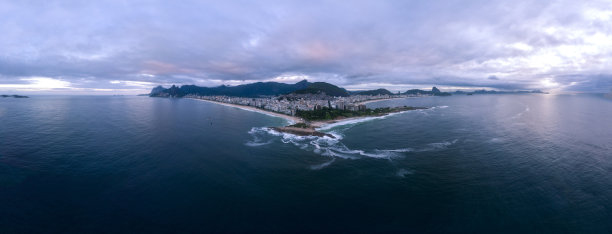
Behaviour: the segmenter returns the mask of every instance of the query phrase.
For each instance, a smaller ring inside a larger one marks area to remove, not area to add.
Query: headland
[[[299,111],[295,114],[298,116],[293,116],[256,107],[204,99],[192,98],[191,99],[213,103],[236,108],[244,110],[256,112],[276,117],[282,118],[288,121],[289,125],[281,127],[269,127],[274,131],[301,136],[314,136],[336,138],[331,134],[319,131],[317,129],[322,128],[328,125],[344,121],[351,121],[371,117],[379,117],[394,113],[413,110],[428,109],[424,107],[410,107],[406,106],[390,108],[365,109],[356,111],[350,110],[343,110],[328,108],[321,108],[316,110],[306,111]]]
[[[256,112],[276,117],[282,118],[286,120],[291,124],[302,123],[304,122],[304,120],[298,117],[288,115],[281,113],[266,110],[252,106],[250,106],[228,103],[211,100],[194,98],[189,98],[191,99],[201,101],[218,104],[222,105],[236,108],[244,110]]]

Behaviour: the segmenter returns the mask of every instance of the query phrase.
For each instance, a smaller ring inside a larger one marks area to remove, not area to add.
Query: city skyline
[[[417,2],[387,1],[362,1],[347,3],[329,1],[301,2],[289,1],[227,2],[205,1],[184,1],[179,4],[156,1],[129,1],[82,2],[72,1],[16,2],[2,1],[0,5],[0,12],[5,18],[0,26],[3,35],[0,39],[0,92],[31,94],[132,94],[147,93],[152,87],[193,84],[203,86],[235,85],[265,81],[293,83],[304,79],[327,82],[352,90],[386,88],[393,92],[435,86],[448,91],[469,89],[527,90],[540,89],[553,93],[576,92],[609,92],[612,84],[612,32],[607,24],[612,17],[612,4],[604,1],[575,2],[571,1],[508,1],[496,2],[478,1],[456,2],[437,1]]]

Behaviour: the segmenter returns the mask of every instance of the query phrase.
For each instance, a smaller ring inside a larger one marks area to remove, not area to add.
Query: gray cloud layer
[[[360,1],[63,1],[0,1],[0,12],[3,19],[0,23],[0,90],[33,90],[50,89],[68,91],[116,91],[139,92],[156,84],[169,84],[173,83],[206,85],[235,84],[260,80],[271,80],[293,82],[303,78],[330,82],[354,88],[375,87],[399,88],[417,86],[438,85],[450,87],[488,87],[504,89],[543,89],[565,91],[607,91],[612,84],[612,28],[608,25],[612,17],[612,4],[604,1]]]

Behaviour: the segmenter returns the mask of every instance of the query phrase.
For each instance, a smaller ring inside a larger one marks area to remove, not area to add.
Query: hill
[[[348,91],[344,89],[334,85],[324,82],[316,82],[312,83],[306,88],[294,91],[293,94],[323,94],[323,93],[329,96],[339,96],[344,97],[349,96],[349,95]]]
[[[427,91],[418,89],[412,89],[405,92],[402,94],[411,95],[424,95],[443,96],[450,96],[451,94],[447,92],[441,92],[438,88],[434,87],[433,86],[431,91]]]
[[[210,96],[219,95],[244,97],[274,96],[289,93],[309,87],[310,83],[306,80],[303,80],[295,84],[289,84],[274,82],[260,82],[235,86],[226,86],[224,85],[216,87],[202,87],[194,85],[184,85],[179,88],[179,87],[173,85],[171,88],[166,89],[160,86],[156,87],[151,91],[150,96],[155,97],[181,97],[187,95],[193,95]]]
[[[351,93],[354,95],[374,95],[372,96],[381,95],[394,95],[393,93],[386,89],[382,89],[381,87],[381,89],[362,91],[356,91]]]

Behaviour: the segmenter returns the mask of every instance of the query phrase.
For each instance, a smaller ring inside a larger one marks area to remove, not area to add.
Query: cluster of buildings
[[[270,97],[264,98],[251,98],[241,97],[219,96],[208,96],[188,95],[184,97],[191,98],[200,99],[232,104],[256,107],[262,109],[294,116],[297,110],[308,111],[316,110],[325,108],[331,108],[354,111],[361,111],[366,110],[366,106],[360,103],[365,101],[391,98],[393,96],[387,95],[378,95],[374,96],[356,95],[345,97],[334,97],[326,99],[328,100],[306,96],[299,98]]]

